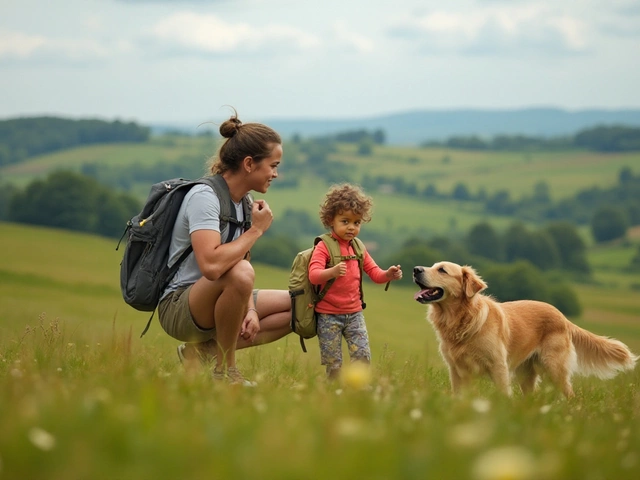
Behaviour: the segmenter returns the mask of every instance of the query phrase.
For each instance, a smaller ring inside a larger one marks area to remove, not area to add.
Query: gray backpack
[[[195,184],[208,184],[215,192],[220,202],[220,232],[229,224],[229,231],[225,241],[232,239],[238,227],[245,231],[251,226],[252,198],[248,193],[243,199],[244,223],[237,220],[227,184],[221,174],[193,180],[179,178],[163,181],[153,185],[141,212],[128,221],[125,231],[116,248],[117,251],[126,234],[127,238],[120,270],[120,284],[123,298],[127,304],[138,310],[155,312],[161,296],[181,264],[193,250],[191,244],[171,267],[168,266],[169,248],[176,218],[185,195]],[[153,312],[141,336],[146,333],[153,317]]]

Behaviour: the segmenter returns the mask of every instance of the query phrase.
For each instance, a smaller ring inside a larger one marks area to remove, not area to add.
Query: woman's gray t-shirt
[[[228,222],[220,233],[220,203],[218,197],[209,185],[200,184],[192,187],[186,195],[179,210],[173,230],[171,243],[169,249],[169,266],[173,265],[184,251],[191,245],[190,236],[195,230],[211,230],[219,232],[222,240],[226,239],[229,228]],[[202,275],[195,259],[195,255],[192,251],[183,262],[164,292],[162,298],[181,287],[190,285],[196,282]],[[242,203],[236,204],[232,202],[235,207],[236,217],[239,221],[244,221]],[[234,239],[241,235],[242,230],[238,228],[235,232]]]

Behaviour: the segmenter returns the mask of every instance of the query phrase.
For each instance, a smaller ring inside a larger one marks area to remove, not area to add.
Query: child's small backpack
[[[172,266],[168,268],[169,250],[173,229],[182,202],[186,194],[196,184],[207,184],[215,191],[220,203],[220,232],[229,224],[229,231],[225,241],[232,239],[238,227],[246,231],[251,225],[252,205],[253,201],[249,193],[243,199],[244,222],[238,222],[226,182],[220,174],[193,180],[178,178],[160,182],[153,185],[141,212],[129,220],[121,240],[127,235],[125,249],[120,267],[120,284],[124,301],[137,310],[154,312],[164,291],[182,263],[193,250],[191,244]],[[153,317],[153,312],[141,336],[146,333]]]
[[[300,336],[300,341],[303,352],[307,351],[303,340],[317,336],[317,315],[315,311],[315,306],[325,295],[334,282],[335,278],[328,281],[321,290],[310,282],[308,276],[308,269],[313,250],[318,243],[323,241],[328,249],[331,258],[327,267],[333,266],[344,260],[357,259],[360,267],[360,292],[362,307],[365,308],[362,285],[363,263],[365,247],[361,240],[356,237],[351,243],[356,256],[341,256],[339,242],[329,234],[324,234],[315,238],[314,246],[298,253],[293,261],[289,278],[289,294],[291,298],[292,310],[291,327],[292,331]]]

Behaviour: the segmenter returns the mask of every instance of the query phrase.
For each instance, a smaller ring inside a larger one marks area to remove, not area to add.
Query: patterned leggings
[[[328,314],[318,313],[318,321],[317,330],[319,341],[321,357],[321,364],[326,366],[328,372],[340,369],[342,362],[342,335],[347,343],[351,361],[365,361],[369,364],[371,357],[368,336],[363,311],[351,314]]]

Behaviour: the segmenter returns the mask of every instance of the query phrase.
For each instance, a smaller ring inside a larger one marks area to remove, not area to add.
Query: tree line
[[[487,140],[476,135],[464,136],[454,136],[442,141],[427,141],[422,143],[422,147],[445,147],[453,149],[475,150],[510,151],[532,151],[557,150],[579,148],[601,152],[617,152],[640,151],[640,128],[620,125],[612,126],[597,126],[579,131],[574,135],[548,138],[519,135],[497,135]]]
[[[123,122],[118,120],[110,122],[96,119],[76,120],[65,119],[56,117],[29,117],[0,121],[0,166],[18,163],[31,156],[53,152],[77,146],[90,144],[120,142],[144,142],[149,139],[150,129],[132,122]]]
[[[35,180],[22,190],[14,189],[3,199],[6,206],[0,220],[65,229],[96,234],[108,237],[117,238],[121,236],[129,219],[142,208],[140,202],[132,195],[121,193],[102,185],[92,178],[73,172],[60,170],[52,173],[44,180]]]
[[[594,239],[598,242],[610,241],[624,236],[629,227],[640,225],[640,175],[634,175],[630,167],[624,167],[619,171],[617,183],[610,188],[590,187],[579,191],[573,196],[553,203],[549,185],[543,181],[535,185],[533,193],[514,200],[506,188],[489,195],[483,188],[474,193],[463,183],[457,183],[451,192],[439,192],[434,184],[430,184],[421,190],[416,184],[406,180],[402,177],[364,176],[361,183],[367,191],[379,191],[385,189],[408,196],[439,200],[451,200],[480,203],[487,214],[520,218],[525,221],[537,223],[565,220],[580,225],[590,225]]]

